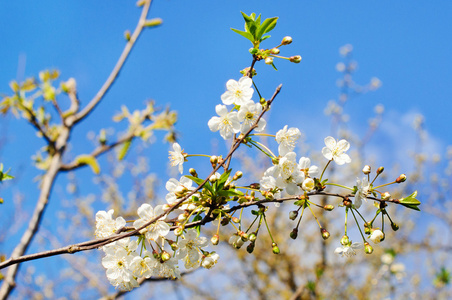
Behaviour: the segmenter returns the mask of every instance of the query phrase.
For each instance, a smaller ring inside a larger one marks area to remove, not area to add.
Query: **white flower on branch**
[[[336,248],[334,252],[334,253],[338,254],[342,256],[351,257],[356,255],[356,250],[363,248],[363,244],[357,242],[352,244]]]
[[[288,125],[285,125],[283,129],[279,130],[276,134],[276,141],[278,142],[279,146],[278,150],[280,156],[283,156],[294,149],[297,141],[301,136],[301,133],[299,129],[294,127],[287,129]]]
[[[254,92],[253,88],[251,88],[252,83],[252,79],[248,77],[241,77],[238,82],[232,79],[228,80],[226,84],[227,90],[221,97],[222,102],[226,105],[236,104],[237,105],[243,105],[247,102],[250,101]]]
[[[362,181],[358,178],[357,181],[357,190],[355,196],[354,204],[355,208],[360,208],[360,207],[362,204],[362,200],[366,200],[367,202],[367,197],[369,192],[370,186],[370,184],[367,178],[368,177],[364,177]]]
[[[219,256],[217,253],[213,252],[212,252],[206,256],[203,257],[201,265],[205,268],[207,269],[211,269],[217,262],[219,258]]]
[[[122,217],[118,217],[114,221],[112,217],[114,212],[113,208],[107,212],[105,211],[98,211],[96,214],[96,229],[94,234],[96,238],[104,238],[109,236],[115,233],[116,231],[125,226],[126,222]]]
[[[156,205],[155,209],[150,205],[145,203],[140,206],[137,211],[138,215],[140,218],[133,223],[133,227],[137,229],[147,223],[153,219],[157,216],[162,214],[164,212],[161,204],[157,206]],[[169,233],[170,229],[169,225],[162,220],[166,217],[163,217],[141,230],[140,229],[140,233],[145,235],[148,240],[157,240],[158,237],[164,237]]]
[[[242,122],[240,131],[243,133],[247,132],[251,127],[252,125],[256,123],[257,119],[262,111],[262,105],[259,103],[255,103],[252,101],[250,101],[240,107],[238,114],[238,118],[240,122]],[[264,130],[266,126],[266,122],[262,117],[254,130],[259,132]]]
[[[318,175],[319,170],[317,166],[313,165],[312,167],[311,165],[311,161],[309,158],[305,157],[301,157],[299,161],[299,166],[300,170],[304,172],[306,176],[313,178]]]
[[[213,116],[208,122],[209,129],[213,132],[220,131],[220,134],[225,140],[231,138],[234,133],[238,133],[240,130],[240,123],[238,119],[237,112],[228,112],[226,106],[220,104],[215,107],[216,112],[220,117]]]
[[[180,239],[177,244],[179,249],[178,251],[177,258],[183,260],[185,264],[185,268],[189,269],[190,268],[194,268],[199,266],[202,255],[200,248],[207,246],[208,242],[207,237],[198,237],[197,231],[194,229],[190,229],[184,234],[183,239]]]
[[[119,289],[129,291],[134,288],[138,286],[136,279],[133,274],[129,269],[130,264],[133,258],[138,255],[135,251],[129,251],[123,247],[116,245],[111,246],[113,247],[108,247],[106,252],[106,256],[102,260],[102,264],[106,269],[106,275],[112,285]]]
[[[182,176],[179,181],[174,178],[169,179],[165,186],[168,192],[165,198],[168,204],[172,205],[175,203],[187,193],[195,189],[192,185],[193,184],[192,180],[184,176]],[[194,205],[186,204],[182,204],[179,208],[183,210],[189,209],[190,210],[195,209]]]
[[[383,238],[384,240],[384,234],[381,230],[377,229],[371,233],[371,234],[369,238],[372,242],[376,244],[380,243]]]
[[[169,157],[171,166],[178,166],[178,169],[181,174],[183,173],[183,164],[185,160],[185,158],[183,154],[183,151],[178,143],[173,143],[173,145],[172,146],[174,151],[169,151]]]
[[[346,163],[350,163],[351,161],[350,157],[345,153],[350,147],[350,146],[349,142],[344,139],[341,140],[337,142],[333,137],[329,136],[324,140],[326,147],[323,148],[322,151],[323,156],[329,160],[334,160],[338,165],[342,165]]]

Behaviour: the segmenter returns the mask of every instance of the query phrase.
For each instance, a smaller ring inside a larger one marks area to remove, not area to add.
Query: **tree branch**
[[[120,57],[111,73],[99,91],[83,110],[76,114],[73,120],[73,124],[80,122],[83,119],[90,113],[92,112],[99,102],[100,102],[112,85],[117,78],[123,66],[131,51],[142,31],[145,26],[146,21],[152,0],[149,0],[144,3],[141,15],[137,25],[132,35],[128,41]]]

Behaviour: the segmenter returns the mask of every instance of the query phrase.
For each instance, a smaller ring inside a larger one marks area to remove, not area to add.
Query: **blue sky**
[[[251,59],[248,50],[252,44],[231,31],[230,27],[242,29],[244,23],[239,11],[261,13],[264,18],[276,16],[280,18],[270,40],[263,43],[263,47],[274,47],[287,34],[294,38],[293,44],[282,49],[281,55],[301,55],[304,59],[298,65],[276,60],[277,72],[263,64],[258,65],[256,81],[265,97],[270,97],[277,85],[283,82],[283,90],[274,105],[269,123],[269,130],[274,132],[287,124],[300,127],[307,135],[307,140],[320,147],[329,128],[328,120],[322,114],[328,100],[337,99],[338,89],[335,84],[340,75],[334,68],[339,59],[338,47],[351,43],[354,47],[354,57],[360,65],[354,78],[359,83],[367,83],[371,77],[378,77],[383,83],[382,88],[346,104],[352,125],[358,132],[365,127],[375,105],[379,103],[385,105],[387,120],[382,127],[387,134],[378,141],[398,149],[412,147],[413,133],[409,131],[411,119],[416,113],[424,114],[432,145],[431,151],[443,153],[446,146],[452,144],[449,121],[452,104],[451,80],[452,69],[450,33],[452,28],[452,1],[399,1],[280,1],[202,1],[164,0],[153,3],[149,17],[161,17],[165,23],[159,28],[145,30],[115,84],[88,122],[79,126],[72,138],[74,151],[90,151],[91,145],[86,139],[86,132],[114,124],[110,119],[125,103],[131,110],[142,108],[145,99],[153,99],[163,107],[167,105],[180,112],[177,128],[181,135],[180,143],[188,153],[209,152],[211,140],[220,136],[208,131],[207,122],[212,117],[229,78],[239,79],[239,70],[249,66]],[[56,68],[60,70],[62,79],[76,78],[82,106],[93,97],[111,71],[124,46],[123,34],[126,29],[133,30],[140,14],[133,1],[44,1],[0,1],[0,92],[9,92],[8,82],[13,79],[22,80],[26,77],[35,76],[43,69]],[[6,167],[25,167],[23,185],[37,174],[29,165],[29,158],[42,143],[35,137],[33,129],[12,118],[0,121],[0,128],[8,139],[0,157]],[[154,169],[166,168],[167,146],[149,149]],[[2,190],[4,198],[11,192]]]

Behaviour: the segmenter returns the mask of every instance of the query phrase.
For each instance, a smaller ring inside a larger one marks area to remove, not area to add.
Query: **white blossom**
[[[129,267],[132,273],[137,277],[143,277],[148,278],[154,275],[154,270],[157,265],[157,261],[151,253],[147,251],[145,251],[144,256],[144,258],[138,255],[131,259]]]
[[[167,194],[165,198],[168,204],[172,205],[176,203],[180,198],[180,195],[185,193],[183,192],[189,192],[195,189],[196,188],[192,187],[193,181],[190,179],[184,176],[182,176],[179,181],[177,179],[173,178],[169,179],[166,184],[165,186],[169,193]],[[192,205],[188,204],[184,204],[178,207],[181,208],[179,209],[185,210],[187,209],[192,210],[197,207],[192,207]],[[179,194],[179,196],[176,195]]]
[[[276,134],[276,141],[278,142],[279,146],[278,150],[280,156],[284,156],[287,153],[292,151],[295,147],[297,140],[301,137],[301,133],[299,129],[294,127],[287,129],[288,125],[285,125],[283,129],[279,130]]]
[[[140,206],[137,211],[138,215],[140,218],[133,223],[133,227],[137,229],[147,223],[153,219],[157,216],[162,214],[164,212],[161,204],[157,206],[156,205],[155,210],[150,204],[145,203]],[[145,235],[148,240],[155,240],[161,236],[165,236],[169,233],[170,229],[169,225],[165,222],[161,220],[165,218],[165,215],[158,220],[154,222],[140,231],[140,233]]]
[[[125,226],[126,222],[122,217],[118,217],[114,221],[112,217],[114,210],[112,209],[107,212],[105,211],[98,211],[96,214],[96,229],[94,234],[96,238],[104,238],[109,236],[115,233],[119,229]]]
[[[362,204],[362,200],[366,200],[367,202],[367,197],[369,192],[370,186],[370,184],[367,178],[368,177],[364,177],[362,181],[358,178],[357,181],[357,190],[355,195],[354,206],[359,209]]]
[[[346,163],[350,163],[351,161],[350,157],[345,153],[349,148],[350,146],[349,142],[344,139],[341,140],[337,142],[333,137],[329,136],[324,141],[326,145],[327,146],[322,149],[322,155],[329,160],[334,160],[338,165],[342,165]]]
[[[209,129],[213,132],[220,131],[220,134],[225,140],[231,138],[234,133],[238,133],[240,130],[240,123],[238,119],[237,112],[228,112],[226,106],[220,104],[215,107],[216,112],[220,117],[213,116],[208,122]]]
[[[190,229],[184,234],[183,239],[180,239],[177,244],[178,246],[178,253],[177,258],[183,260],[185,264],[185,268],[189,269],[190,268],[194,268],[199,266],[202,255],[200,248],[207,246],[208,242],[207,238],[203,237],[198,237],[196,229]]]
[[[279,159],[279,164],[268,169],[274,168],[275,175],[277,173],[276,183],[278,188],[285,189],[288,194],[293,195],[298,194],[300,191],[298,184],[301,184],[305,178],[304,173],[300,171],[296,162],[296,154],[293,152],[289,152],[284,156]]]
[[[172,258],[166,261],[164,261],[158,260],[154,270],[154,272],[157,276],[167,278],[180,278],[181,276],[180,271],[178,265],[178,260],[173,257]]]
[[[185,160],[185,158],[183,154],[183,151],[178,143],[173,143],[173,145],[172,146],[174,151],[169,151],[169,157],[171,166],[178,166],[178,169],[181,174],[183,173],[183,164]]]
[[[112,285],[122,290],[126,290],[128,291],[138,286],[138,284],[132,273],[129,269],[130,262],[136,254],[135,252],[130,252],[123,248],[119,248],[113,253],[108,253],[102,260],[102,264],[106,269],[106,275]]]
[[[311,178],[307,178],[303,181],[302,186],[302,188],[303,190],[308,192],[313,190],[315,186],[315,183],[313,179]]]
[[[217,253],[213,252],[211,252],[211,253],[204,257],[201,264],[202,266],[203,267],[207,269],[211,269],[217,262],[219,258],[219,256]]]
[[[258,118],[262,111],[262,105],[259,103],[255,103],[250,101],[245,104],[241,106],[237,116],[240,122],[242,122],[240,131],[243,133],[247,132],[251,127],[251,126],[255,124]],[[259,132],[264,130],[266,126],[266,122],[262,117],[254,130]]]
[[[252,96],[254,92],[253,88],[251,88],[252,83],[252,79],[247,76],[240,78],[238,82],[232,79],[228,80],[226,84],[227,90],[221,97],[222,102],[226,105],[236,104],[237,105],[242,105],[251,100]]]
[[[371,234],[369,238],[372,242],[376,244],[380,243],[383,238],[384,238],[384,234],[381,230],[377,229],[371,233]]]
[[[355,255],[356,255],[356,250],[359,249],[363,248],[363,244],[357,242],[352,244],[336,248],[334,252],[334,253],[338,254],[342,256],[351,257]]]
[[[318,175],[319,171],[319,168],[316,166],[315,165],[311,166],[311,161],[309,158],[305,157],[301,157],[298,164],[300,169],[300,170],[304,172],[306,176],[313,178]]]

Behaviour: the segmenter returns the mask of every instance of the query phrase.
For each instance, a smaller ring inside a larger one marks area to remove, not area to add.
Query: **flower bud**
[[[173,241],[168,241],[172,250],[175,251],[178,249],[177,243]]]
[[[219,241],[219,236],[220,235],[216,234],[214,235],[213,235],[211,239],[211,243],[214,245],[218,245]]]
[[[279,254],[280,252],[280,250],[276,243],[272,243],[272,250],[274,254]]]
[[[249,244],[246,249],[249,254],[250,252],[250,254],[254,251],[255,245],[255,244],[256,243],[253,242],[249,243]]]
[[[299,229],[295,228],[291,231],[290,235],[290,239],[291,238],[295,240],[297,238],[298,234],[298,230]]]
[[[260,50],[256,48],[250,48],[249,50],[250,54],[254,55],[255,54]]]
[[[340,243],[344,246],[346,246],[350,244],[350,241],[348,236],[346,235],[345,235],[341,238]]]
[[[407,178],[405,174],[401,174],[396,180],[397,183],[401,183],[406,181]]]
[[[130,30],[126,30],[124,33],[124,38],[127,40],[125,41],[130,41],[131,38],[131,34]]]
[[[161,25],[163,22],[164,21],[160,18],[152,18],[154,19],[146,20],[144,26],[147,27],[155,27]]]
[[[373,252],[373,247],[367,242],[366,241],[364,245],[365,253],[368,254],[372,254]]]
[[[288,45],[292,43],[292,37],[288,36],[285,36],[282,40],[281,44],[284,45]]]
[[[399,227],[396,223],[391,223],[391,229],[392,227],[393,231],[396,231],[400,228]]]
[[[239,218],[235,217],[232,217],[231,221],[232,219],[232,222],[237,223],[241,222],[240,221]]]
[[[387,200],[391,198],[391,196],[389,192],[385,192],[381,195],[381,199],[386,201]]]
[[[181,226],[177,227],[174,231],[174,233],[177,237],[178,236],[182,235],[184,228],[183,226]]]
[[[383,168],[382,166],[378,168],[377,171],[377,175],[381,174],[384,170],[384,166]]]
[[[289,214],[289,218],[292,220],[295,220],[296,219],[298,215],[298,211],[294,210],[295,211],[291,211]]]
[[[229,218],[225,217],[221,220],[221,225],[224,226],[228,225],[229,223]]]
[[[320,229],[322,236],[322,238],[325,240],[329,238],[330,236],[330,234],[326,229],[322,228]]]
[[[300,63],[302,59],[303,58],[299,55],[295,55],[297,56],[291,56],[289,59],[290,62],[296,63]]]
[[[334,209],[334,205],[328,204],[329,205],[325,205],[324,208],[324,209],[328,211],[332,211]]]
[[[189,171],[190,174],[194,177],[198,177],[198,175],[195,169],[194,168],[190,168]]]
[[[343,200],[343,205],[349,208],[351,208],[352,204],[352,200],[351,202],[348,198]]]
[[[243,173],[241,171],[237,171],[233,177],[233,181],[235,181],[239,179],[243,176]]]
[[[248,241],[248,234],[242,231],[241,232],[240,230],[239,235],[244,242]]]
[[[270,53],[276,55],[280,53],[280,52],[279,48],[275,48],[277,47],[273,48],[270,50]]]
[[[217,179],[216,175],[211,175],[213,176],[210,176],[209,180],[211,183],[215,183],[217,180]]]
[[[256,233],[254,232],[250,234],[248,238],[251,242],[254,242],[257,238]]]
[[[167,251],[162,251],[161,255],[161,259],[163,262],[167,261],[171,259],[171,257],[170,253],[166,252]]]
[[[315,183],[313,179],[311,178],[307,178],[303,181],[302,186],[302,188],[303,190],[308,192],[313,190],[315,186]]]
[[[365,165],[362,171],[365,175],[370,174],[371,170],[371,167],[369,165]]]
[[[187,219],[188,215],[185,213],[181,213],[183,214],[179,214],[178,217],[178,221],[181,222],[185,221]]]
[[[373,232],[369,238],[373,243],[377,244],[384,240],[385,236],[383,232],[381,230],[377,229],[370,232]]]
[[[273,62],[273,57],[269,57],[265,58],[265,63],[271,65]]]
[[[218,161],[218,157],[214,155],[215,156],[211,156],[210,159],[210,161],[212,165],[216,165]]]

